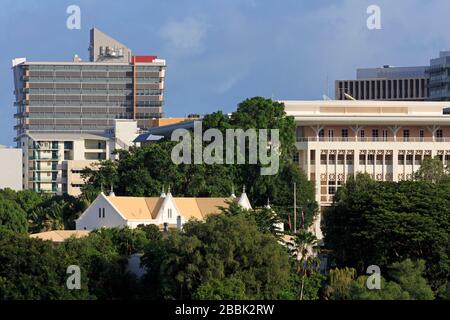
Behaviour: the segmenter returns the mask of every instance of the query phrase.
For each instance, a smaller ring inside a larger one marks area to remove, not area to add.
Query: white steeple
[[[164,184],[162,187],[162,191],[160,196],[161,198],[165,198],[166,196],[164,189]]]
[[[252,207],[248,198],[245,191],[245,186],[243,186],[243,191],[238,200],[238,203],[241,207],[245,209],[252,210]]]
[[[236,199],[236,196],[234,192],[234,184],[232,187],[232,192],[230,197],[234,199]]]
[[[111,183],[110,187],[110,191],[108,196],[115,196],[115,194],[113,188],[113,184]]]

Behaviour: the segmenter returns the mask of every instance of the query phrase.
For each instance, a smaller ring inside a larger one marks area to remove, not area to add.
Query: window
[[[415,162],[414,160],[415,165],[421,165],[422,161],[422,156],[420,155],[415,155]]]
[[[383,155],[377,155],[376,158],[376,164],[378,165],[382,165],[383,163]]]
[[[329,141],[333,141],[334,139],[334,130],[328,130],[328,137]]]
[[[101,218],[101,208],[99,208],[98,212],[99,210],[99,218]]]
[[[392,165],[393,163],[393,159],[392,155],[386,155],[385,158],[385,164],[388,165]]]
[[[367,161],[369,165],[373,165],[374,163],[374,155],[372,154],[373,155],[369,155],[368,154]]]
[[[407,155],[406,158],[406,164],[408,165],[412,165],[413,163],[413,155]]]
[[[320,160],[321,158],[321,163],[322,165],[326,165],[327,163],[327,155],[325,154],[321,154]]]
[[[168,218],[171,219],[172,217],[172,208],[169,208],[168,211]]]
[[[324,141],[324,131],[322,128],[319,132],[319,141]]]
[[[353,155],[346,155],[346,164],[349,165],[353,165]]]
[[[299,163],[299,154],[298,152],[294,152],[293,157],[293,162],[298,163]]]
[[[405,159],[404,155],[398,155],[398,165],[404,165],[404,157]]]
[[[372,141],[378,141],[378,138],[379,134],[378,129],[373,129],[372,132]]]
[[[364,141],[365,141],[365,130],[361,130],[360,133],[360,137],[361,139],[359,140]]]
[[[424,140],[424,131],[425,130],[421,129],[419,131],[419,139],[422,143]]]
[[[342,140],[344,141],[348,141],[348,129],[342,129]]]
[[[385,128],[383,131],[382,129],[382,135],[383,141],[388,141],[388,132]]]
[[[364,154],[360,155],[359,156],[359,164],[361,165],[365,165],[366,163],[366,158]]]
[[[407,142],[410,140],[410,133],[409,129],[405,129],[404,131],[403,129],[403,139],[406,143]]]
[[[436,132],[436,141],[442,142],[443,140],[443,131],[442,129],[438,129]]]
[[[329,157],[329,163],[330,165],[334,165],[336,161],[336,156],[334,154],[330,154]]]
[[[334,195],[336,191],[336,186],[334,185],[329,185],[328,190],[328,194],[330,195]]]
[[[340,155],[338,155],[338,164],[339,164],[343,165],[344,163],[344,155],[342,154]]]
[[[102,217],[105,218],[105,208],[102,208]]]
[[[310,162],[313,166],[315,163],[315,150],[310,150]]]

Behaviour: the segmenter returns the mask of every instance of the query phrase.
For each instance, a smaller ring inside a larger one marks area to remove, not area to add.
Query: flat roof
[[[86,139],[105,140],[109,140],[111,137],[105,134],[83,133],[28,133],[24,135],[27,135],[35,140],[49,140],[53,141],[62,140],[82,140]]]

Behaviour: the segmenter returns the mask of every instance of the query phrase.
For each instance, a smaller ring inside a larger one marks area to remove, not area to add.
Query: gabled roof
[[[156,219],[163,203],[168,198],[158,197],[139,197],[117,196],[106,196],[107,200],[111,202],[125,219],[132,220],[147,220]],[[228,207],[227,200],[234,200],[231,198],[211,198],[189,197],[172,197],[173,201],[183,217],[187,220],[191,218],[195,218],[199,220],[205,219],[207,215],[220,213],[219,207]]]
[[[148,220],[155,219],[158,212],[165,198],[155,197],[135,197],[113,196],[107,196],[107,198],[120,212],[126,219],[133,220]]]

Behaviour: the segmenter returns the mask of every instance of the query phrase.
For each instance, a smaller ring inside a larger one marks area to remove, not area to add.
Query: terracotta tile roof
[[[89,235],[89,231],[85,230],[52,230],[54,231],[49,231],[40,233],[32,234],[29,236],[32,238],[36,238],[44,240],[49,240],[55,242],[62,242],[70,238],[70,237],[81,238]]]
[[[126,219],[134,220],[134,219],[138,220],[143,219],[141,220],[155,219],[158,212],[164,199],[157,197],[134,197],[112,196],[107,196],[108,200],[115,206]]]
[[[115,206],[126,219],[135,220],[141,220],[155,219],[165,198],[157,197],[135,197],[113,196],[107,196],[108,200]],[[216,214],[220,213],[219,207],[228,207],[227,200],[232,200],[232,198],[206,198],[184,197],[173,197],[175,204],[183,217],[187,220],[194,218],[201,220],[210,214]]]

